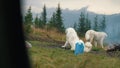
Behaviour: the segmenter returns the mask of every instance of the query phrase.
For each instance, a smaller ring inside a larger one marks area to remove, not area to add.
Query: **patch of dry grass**
[[[34,28],[33,31],[33,33],[31,33],[31,36],[37,36],[41,38],[44,38],[58,41],[65,41],[65,37],[66,39],[65,34],[66,33],[59,33],[56,29],[48,30],[44,29]]]

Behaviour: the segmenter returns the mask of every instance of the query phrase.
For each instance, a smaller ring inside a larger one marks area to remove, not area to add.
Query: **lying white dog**
[[[104,48],[103,45],[103,41],[105,38],[106,36],[107,38],[107,34],[104,32],[97,32],[93,30],[88,30],[85,35],[86,41],[88,41],[92,43],[92,41],[94,41],[94,45],[97,46],[97,44],[100,44],[102,48]]]
[[[92,45],[91,44],[87,42],[85,46],[84,42],[80,39],[79,38],[76,32],[73,28],[67,28],[65,32],[66,32],[66,41],[64,45],[65,46],[61,46],[64,47],[68,46],[69,43],[71,47],[71,50],[75,50],[76,46],[77,42],[79,44],[77,45],[82,44],[83,46],[83,51],[85,52],[89,52],[91,49]]]

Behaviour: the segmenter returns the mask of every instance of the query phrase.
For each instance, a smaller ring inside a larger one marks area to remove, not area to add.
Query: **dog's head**
[[[85,44],[85,48],[84,51],[86,52],[90,52],[92,48],[92,44],[90,42],[86,42]]]

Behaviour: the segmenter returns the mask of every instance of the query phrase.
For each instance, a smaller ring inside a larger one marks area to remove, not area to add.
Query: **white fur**
[[[90,52],[92,48],[92,44],[90,42],[86,42],[85,45],[84,52]]]
[[[66,41],[64,45],[64,46],[61,47],[66,47],[69,43],[71,47],[71,50],[75,50],[75,44],[80,41],[78,36],[77,35],[76,31],[72,28],[67,28],[65,32],[66,32]]]
[[[69,43],[71,47],[71,50],[75,50],[75,44],[78,42],[83,43],[84,47],[84,52],[89,52],[92,48],[92,44],[90,42],[86,42],[84,45],[84,42],[80,39],[79,38],[76,32],[73,28],[67,28],[65,32],[66,32],[66,41],[64,45],[65,46],[61,46],[64,47],[68,46]]]
[[[83,43],[84,47],[84,52],[90,52],[92,48],[92,44],[89,42],[84,43],[82,40],[77,41]]]
[[[104,32],[97,32],[93,30],[88,30],[85,35],[86,40],[91,42],[91,44],[93,40],[94,41],[94,45],[97,46],[97,44],[99,44],[103,47],[101,48],[105,48],[103,46],[103,41],[105,38],[106,36],[107,38],[107,34]]]
[[[95,31],[93,30],[88,30],[85,35],[85,37],[86,41],[90,41],[92,43],[94,36]]]
[[[26,45],[27,48],[31,48],[32,47],[31,43],[30,43],[27,41],[25,41]]]

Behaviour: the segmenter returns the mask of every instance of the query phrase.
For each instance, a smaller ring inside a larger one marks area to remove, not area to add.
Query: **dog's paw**
[[[66,46],[62,46],[60,47],[64,47]]]
[[[75,48],[71,48],[72,52],[74,49]]]

